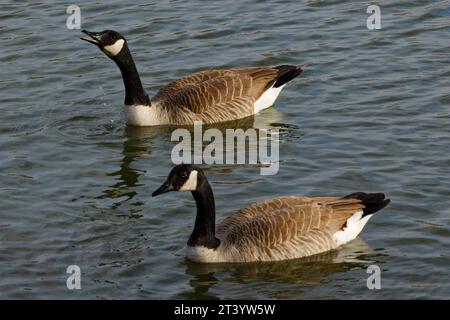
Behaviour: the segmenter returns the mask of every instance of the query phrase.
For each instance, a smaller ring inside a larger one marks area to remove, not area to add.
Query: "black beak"
[[[165,193],[169,192],[174,190],[174,189],[171,183],[167,180],[157,189],[157,190],[152,193],[152,197]]]
[[[86,41],[95,45],[99,46],[101,42],[101,39],[102,33],[98,32],[90,32],[86,30],[81,30],[82,33],[84,33],[89,36],[89,38],[85,37],[81,37],[80,39]]]

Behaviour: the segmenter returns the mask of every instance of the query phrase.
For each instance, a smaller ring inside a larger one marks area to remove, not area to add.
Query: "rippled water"
[[[66,30],[66,2],[2,2],[0,9],[0,113],[0,298],[250,298],[324,299],[329,298],[425,298],[450,299],[449,269],[450,99],[449,1],[380,1],[383,30],[371,31],[366,28],[366,3],[345,1],[309,1],[254,1],[166,1],[125,5],[118,1],[77,1],[82,13],[82,27],[93,30],[114,29],[126,35],[148,93],[152,94],[170,80],[206,68],[308,63],[307,70],[284,90],[275,106],[250,120],[246,126],[282,128],[279,174],[261,177],[257,165],[205,167],[215,193],[219,217],[257,200],[283,194],[342,195],[355,191],[385,191],[393,203],[370,221],[358,240],[339,250],[313,258],[273,263],[234,265],[198,265],[184,259],[183,248],[193,226],[195,206],[189,194],[173,194],[157,198],[150,197],[171,168],[170,128],[126,128],[122,115],[123,87],[118,68],[95,48],[79,40],[79,30]],[[66,267],[75,263],[82,269],[82,290],[69,291],[66,287]],[[382,269],[382,290],[367,290],[367,266],[376,264]]]

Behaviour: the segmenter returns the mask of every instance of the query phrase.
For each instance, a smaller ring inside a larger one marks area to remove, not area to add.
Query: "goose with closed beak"
[[[298,66],[284,65],[273,67],[254,67],[230,69],[217,69],[198,72],[174,81],[163,87],[151,100],[144,89],[126,40],[121,34],[112,30],[107,30],[100,32],[81,31],[88,36],[80,38],[95,45],[118,65],[121,72],[125,88],[125,116],[128,124],[138,126],[169,125],[190,125],[197,121],[201,121],[206,124],[235,120],[251,116],[273,105],[283,87],[302,72],[302,68]]]
[[[185,164],[174,166],[163,185],[151,195],[156,196],[171,191],[191,191],[197,206],[197,212],[194,229],[187,243],[187,257],[191,260],[204,263],[274,261],[306,257],[337,248],[356,238],[372,215],[390,203],[383,193],[353,193],[343,197],[322,196],[318,197],[288,196],[273,198],[257,202],[232,213],[219,224],[215,226],[215,203],[212,189],[203,171],[198,167]]]

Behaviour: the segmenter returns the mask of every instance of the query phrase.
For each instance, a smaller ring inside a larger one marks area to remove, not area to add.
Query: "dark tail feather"
[[[390,199],[385,199],[384,193],[372,193],[356,192],[358,193],[353,193],[342,198],[345,199],[356,199],[360,200],[365,207],[363,210],[363,216],[369,215],[374,213],[382,209],[390,203]]]
[[[273,68],[279,70],[277,79],[274,85],[275,88],[279,87],[285,84],[293,79],[302,73],[303,69],[300,67],[292,65],[280,65]]]

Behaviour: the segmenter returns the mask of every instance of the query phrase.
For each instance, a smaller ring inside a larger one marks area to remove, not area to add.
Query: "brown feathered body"
[[[360,232],[371,215],[363,217],[364,206],[360,200],[334,197],[314,197],[288,196],[270,199],[258,202],[236,211],[216,226],[216,236],[220,241],[220,245],[215,249],[211,249],[198,247],[188,248],[188,257],[195,261],[202,262],[239,262],[262,261],[273,261],[305,257],[331,250],[355,238]]]
[[[164,124],[181,125],[192,125],[196,120],[208,124],[236,120],[251,116],[260,111],[271,106],[286,83],[299,75],[302,71],[301,67],[284,65],[275,67],[257,67],[230,69],[210,70],[195,73],[189,76],[181,78],[170,83],[161,89],[151,100],[151,106],[126,106],[126,112],[127,120],[130,124],[141,125]]]

